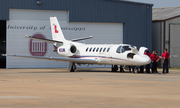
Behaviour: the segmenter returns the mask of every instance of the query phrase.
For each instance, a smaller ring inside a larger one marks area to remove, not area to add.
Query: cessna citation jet
[[[9,56],[20,57],[29,58],[40,59],[49,60],[60,61],[69,62],[68,70],[70,70],[70,72],[74,72],[76,70],[76,66],[75,64],[81,65],[82,64],[93,64],[108,65],[112,65],[112,71],[117,71],[118,69],[118,65],[126,66],[124,65],[134,66],[139,66],[148,64],[151,62],[150,58],[146,55],[144,55],[144,51],[148,48],[144,47],[140,47],[139,52],[136,47],[128,44],[86,44],[75,42],[82,40],[92,38],[92,37],[93,36],[76,39],[70,40],[70,41],[65,39],[58,21],[56,17],[50,17],[51,30],[52,34],[52,40],[48,39],[36,38],[38,37],[24,36],[27,38],[45,42],[53,44],[54,48],[54,52],[62,56],[65,56],[65,58],[61,57],[46,57],[32,56],[12,55],[6,55],[6,54],[3,56]]]

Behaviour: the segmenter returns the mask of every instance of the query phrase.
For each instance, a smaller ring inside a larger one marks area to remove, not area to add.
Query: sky
[[[128,0],[126,1],[131,1],[138,2],[147,3],[154,4],[153,8],[167,7],[178,7],[179,6],[180,8],[180,0]]]

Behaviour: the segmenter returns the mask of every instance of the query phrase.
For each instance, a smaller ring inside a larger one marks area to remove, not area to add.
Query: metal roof
[[[161,8],[153,8],[153,15],[152,20],[155,21],[161,21],[168,20],[173,18],[180,17],[180,7],[165,7]]]
[[[105,0],[103,1],[108,1],[121,2],[131,3],[133,4],[146,5],[153,6],[154,4],[147,3],[137,2],[133,1],[121,0]]]

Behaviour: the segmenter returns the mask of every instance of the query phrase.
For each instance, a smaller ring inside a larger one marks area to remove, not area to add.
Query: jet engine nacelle
[[[76,54],[77,52],[78,51],[76,46],[72,44],[71,45],[67,45],[61,46],[58,48],[58,54],[59,54],[63,56],[72,56]]]

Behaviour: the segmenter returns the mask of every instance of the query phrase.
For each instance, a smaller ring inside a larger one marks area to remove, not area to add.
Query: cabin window
[[[99,52],[101,52],[103,48],[101,48]]]
[[[86,49],[86,53],[88,51],[89,47],[87,47]]]
[[[105,52],[106,48],[105,49],[104,47],[103,52]]]
[[[107,52],[109,52],[110,48],[109,49],[108,47]]]
[[[95,51],[96,47],[93,49],[93,53]]]
[[[96,50],[97,53],[99,49],[99,46]]]
[[[90,53],[92,49],[92,46],[89,50]]]

